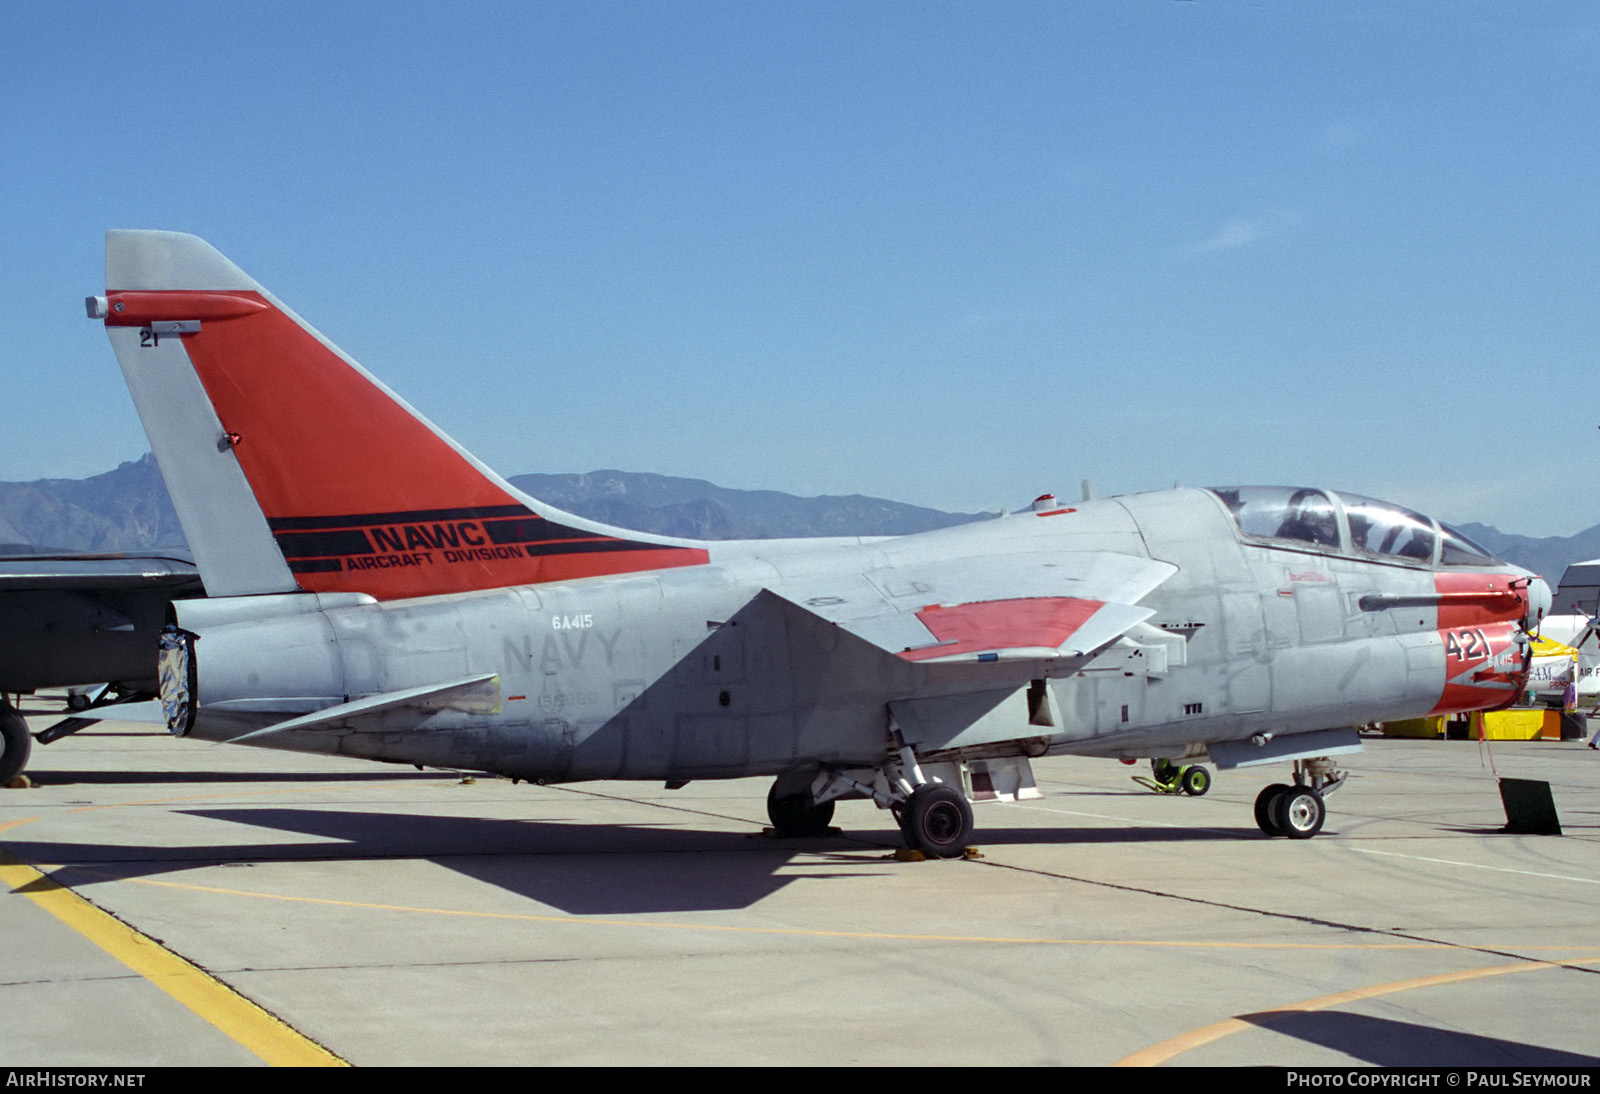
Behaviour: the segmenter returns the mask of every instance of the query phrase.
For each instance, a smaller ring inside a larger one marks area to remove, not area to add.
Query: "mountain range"
[[[533,496],[574,514],[633,530],[689,538],[714,539],[908,534],[985,518],[994,514],[946,512],[864,495],[801,497],[775,491],[734,490],[701,480],[646,473],[601,470],[580,474],[529,474],[512,477],[510,482]],[[47,479],[30,482],[0,482],[0,555],[30,551],[167,552],[186,556],[185,540],[153,457],[148,455],[86,479]],[[1569,563],[1600,557],[1600,524],[1572,536],[1539,538],[1503,532],[1483,524],[1463,524],[1457,529],[1499,557],[1537,572],[1555,585]]]
[[[802,498],[779,492],[729,489],[705,481],[654,474],[603,470],[582,474],[514,476],[510,481],[524,491],[565,511],[633,530],[700,539],[767,538],[855,535],[901,535],[972,521],[994,514],[953,513],[860,495]],[[105,473],[80,480],[48,479],[21,483],[0,481],[0,553],[16,554],[28,550],[113,552],[186,551],[183,534],[153,457],[148,454]]]

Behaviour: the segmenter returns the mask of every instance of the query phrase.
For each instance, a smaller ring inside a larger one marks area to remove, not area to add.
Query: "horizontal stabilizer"
[[[38,734],[38,739],[46,744],[104,721],[159,725],[165,728],[167,720],[159,700],[144,701],[110,704],[92,708],[82,714],[68,716],[47,727]]]
[[[481,674],[443,683],[376,694],[340,704],[247,733],[231,740],[236,743],[288,730],[311,729],[345,723],[403,707],[425,712],[449,709],[480,713],[494,713],[500,710],[500,677],[496,674]]]
[[[767,586],[772,592],[898,657],[917,662],[1044,660],[1091,655],[1155,613],[1136,603],[1177,571],[1168,563],[1108,552],[1086,553],[1032,553],[893,566],[851,575],[793,579]]]

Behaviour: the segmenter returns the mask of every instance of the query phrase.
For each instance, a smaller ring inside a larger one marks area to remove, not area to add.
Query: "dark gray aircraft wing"
[[[19,692],[49,687],[108,682],[154,691],[156,638],[165,622],[166,605],[176,597],[204,596],[204,589],[194,565],[179,558],[59,554],[0,557],[0,691]]]
[[[20,693],[42,688],[107,683],[124,695],[153,694],[156,689],[157,643],[171,599],[206,595],[195,565],[175,557],[59,553],[0,556],[0,693]],[[27,756],[26,725],[4,696],[0,694],[0,727],[6,739],[0,749],[0,774],[7,780],[20,772]]]

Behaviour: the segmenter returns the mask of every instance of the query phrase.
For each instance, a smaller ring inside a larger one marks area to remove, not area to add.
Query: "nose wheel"
[[[1292,787],[1276,796],[1271,805],[1273,822],[1279,833],[1291,839],[1308,839],[1320,832],[1325,821],[1326,811],[1324,799],[1318,791],[1310,787]]]
[[[1255,800],[1254,813],[1258,826],[1268,836],[1284,836],[1291,839],[1309,839],[1321,831],[1326,819],[1325,796],[1342,787],[1345,775],[1334,770],[1331,760],[1320,759],[1295,762],[1295,784],[1273,784],[1264,788]]]

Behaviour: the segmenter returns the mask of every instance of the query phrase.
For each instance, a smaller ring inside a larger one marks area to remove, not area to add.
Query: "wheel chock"
[[[1506,778],[1501,777],[1499,783],[1507,821],[1504,831],[1510,834],[1562,835],[1562,831],[1548,781]]]

